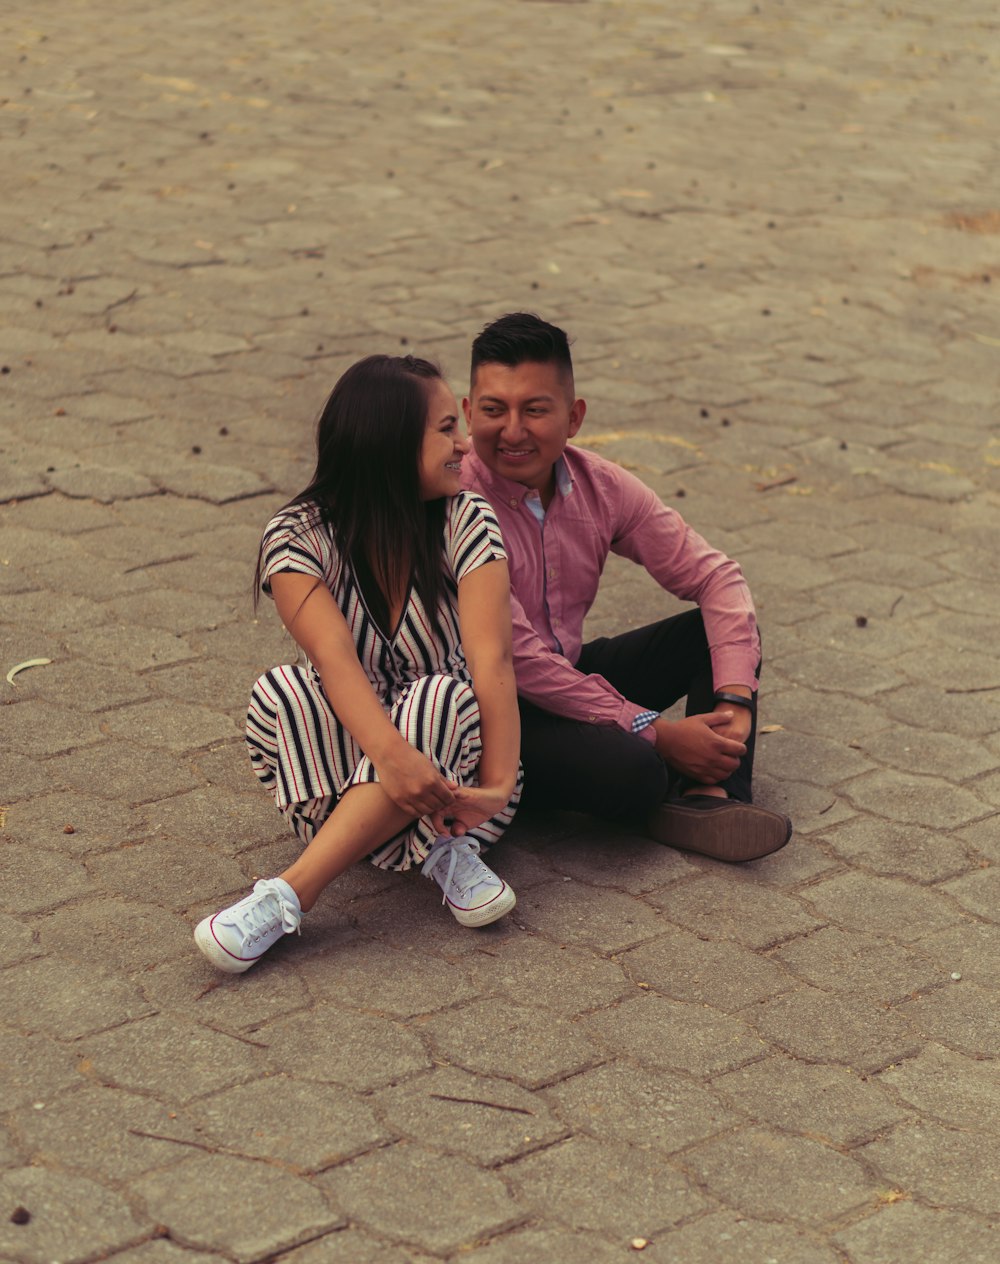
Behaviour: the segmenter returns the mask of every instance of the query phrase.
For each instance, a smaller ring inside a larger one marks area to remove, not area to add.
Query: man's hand
[[[674,723],[660,717],[652,725],[656,735],[655,749],[672,768],[701,784],[714,785],[730,776],[738,768],[741,757],[747,752],[745,744],[726,735],[726,729],[736,720],[735,707],[727,710],[691,716]]]
[[[745,743],[749,737],[752,723],[752,713],[749,708],[719,702],[713,712],[716,717],[729,717],[725,724],[715,727],[716,733],[738,742]]]
[[[457,786],[444,778],[426,756],[401,739],[399,743],[394,743],[392,751],[375,764],[381,785],[390,798],[413,819],[432,814],[450,806],[454,800]]]

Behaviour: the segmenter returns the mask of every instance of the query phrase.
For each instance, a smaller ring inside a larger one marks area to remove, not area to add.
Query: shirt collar
[[[483,486],[488,487],[512,507],[518,507],[534,490],[498,474],[487,466],[473,453],[466,459],[474,468],[480,482]],[[555,464],[556,491],[565,498],[569,496],[573,489],[573,480],[564,453]]]

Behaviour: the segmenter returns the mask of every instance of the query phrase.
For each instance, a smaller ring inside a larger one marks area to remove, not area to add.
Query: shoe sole
[[[194,943],[213,966],[227,973],[242,973],[252,967],[259,958],[246,960],[234,957],[219,945],[212,932],[211,923],[213,919],[209,917],[198,924],[194,932]]]
[[[692,808],[673,803],[664,803],[655,810],[648,823],[650,836],[656,841],[675,848],[694,852],[729,863],[740,863],[760,858],[773,853],[785,846],[792,834],[791,824],[783,815],[749,804],[740,804],[717,808]]]
[[[516,896],[512,889],[505,884],[504,889],[495,899],[477,909],[467,910],[460,910],[449,902],[449,908],[458,922],[467,927],[480,927],[491,923],[510,912],[516,904]]]

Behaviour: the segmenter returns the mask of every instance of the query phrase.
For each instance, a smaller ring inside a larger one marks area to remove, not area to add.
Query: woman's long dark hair
[[[311,482],[284,507],[315,503],[321,522],[330,530],[340,559],[368,564],[387,601],[405,586],[412,570],[414,585],[429,616],[435,623],[443,585],[441,550],[445,515],[445,500],[424,501],[420,494],[419,461],[426,426],[430,383],[443,377],[438,367],[429,361],[410,356],[371,355],[351,366],[336,384],[317,423],[317,462]],[[259,552],[255,577],[255,600],[260,588],[263,556]]]

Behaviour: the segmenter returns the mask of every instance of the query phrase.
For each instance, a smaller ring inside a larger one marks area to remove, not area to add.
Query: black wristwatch
[[[747,698],[735,693],[723,691],[716,691],[714,695],[714,701],[717,703],[723,703],[737,705],[752,711],[755,711],[755,703],[753,698]]]

